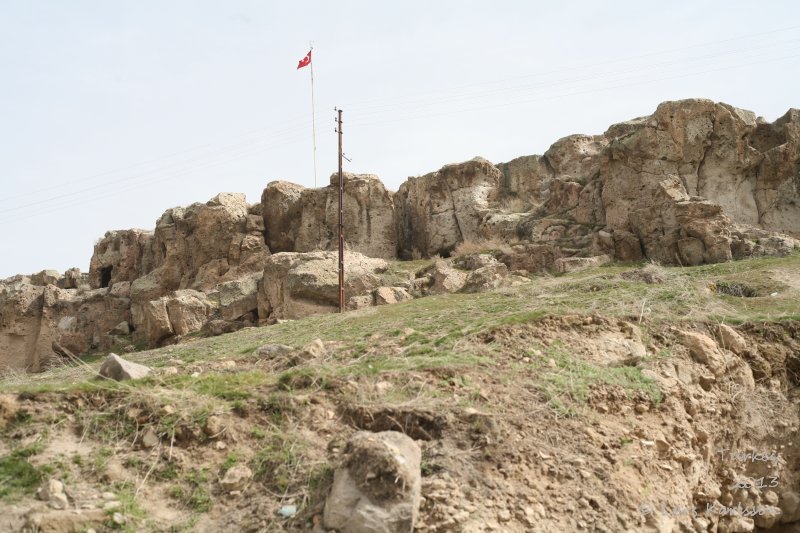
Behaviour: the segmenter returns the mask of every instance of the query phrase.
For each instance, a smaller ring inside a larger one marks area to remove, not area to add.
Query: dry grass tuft
[[[476,241],[466,240],[458,244],[452,252],[451,257],[459,257],[472,254],[485,253],[495,251],[505,254],[512,254],[512,247],[507,243],[498,239],[494,238]]]

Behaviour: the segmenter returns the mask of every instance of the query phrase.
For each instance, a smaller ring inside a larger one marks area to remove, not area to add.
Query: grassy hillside
[[[653,265],[615,265],[562,276],[536,276],[517,286],[480,294],[449,294],[341,314],[322,315],[126,355],[131,360],[154,367],[152,376],[136,382],[118,383],[93,379],[100,360],[68,364],[37,375],[7,375],[0,378],[8,426],[0,439],[0,505],[8,508],[7,525],[19,524],[33,503],[32,492],[52,475],[63,480],[77,502],[108,491],[119,505],[108,510],[96,527],[134,531],[238,528],[243,531],[306,529],[321,508],[341,444],[354,429],[399,429],[424,442],[423,474],[430,483],[422,521],[432,531],[447,531],[437,512],[434,482],[462,484],[492,478],[483,471],[516,437],[550,443],[540,429],[526,429],[533,419],[551,424],[563,440],[550,444],[556,449],[569,444],[571,434],[604,413],[592,407],[599,394],[613,394],[655,412],[666,397],[652,369],[681,353],[672,347],[670,328],[712,323],[792,322],[800,320],[800,255],[687,268],[664,268]],[[254,477],[233,496],[220,488],[219,479],[236,464],[249,466]],[[529,512],[505,520],[498,503],[496,516],[461,508],[486,523],[505,523],[508,531],[525,530]],[[503,460],[516,467],[504,476],[523,487],[529,462],[510,455]],[[258,355],[258,347],[279,343],[297,349],[277,358]],[[630,338],[647,350],[629,360],[620,350]],[[275,513],[287,505],[297,505],[298,514],[286,519]],[[317,338],[322,349],[301,350]],[[567,510],[558,524],[570,525]]]

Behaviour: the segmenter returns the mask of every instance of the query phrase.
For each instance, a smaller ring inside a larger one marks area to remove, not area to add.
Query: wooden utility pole
[[[344,239],[343,216],[343,191],[344,187],[343,172],[342,168],[343,164],[342,137],[342,109],[337,109],[338,114],[337,121],[338,143],[338,183],[339,181],[338,206],[339,210],[338,215],[338,246],[339,260],[338,264],[339,272],[339,313],[344,312],[345,308],[344,273]]]

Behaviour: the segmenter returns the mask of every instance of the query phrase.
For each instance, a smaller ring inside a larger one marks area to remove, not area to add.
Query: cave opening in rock
[[[111,279],[113,268],[113,266],[109,266],[101,268],[100,273],[101,280],[100,280],[102,289],[109,286]]]

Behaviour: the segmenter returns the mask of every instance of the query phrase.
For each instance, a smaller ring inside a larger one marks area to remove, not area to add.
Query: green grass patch
[[[303,444],[290,435],[283,433],[274,433],[263,444],[250,462],[254,475],[254,479],[262,483],[273,491],[282,493],[302,483],[302,478],[297,474],[302,470],[303,460]]]
[[[662,399],[662,394],[654,382],[643,375],[640,368],[627,366],[617,367],[599,366],[576,359],[563,348],[560,343],[555,343],[546,350],[542,362],[552,357],[556,364],[556,369],[542,374],[539,386],[544,393],[550,406],[559,414],[566,416],[573,416],[577,414],[576,406],[586,403],[590,390],[597,385],[609,385],[618,386],[628,393],[641,391],[647,394],[653,403],[658,404]]]
[[[23,448],[19,448],[0,458],[0,500],[12,500],[22,494],[29,494],[39,487],[46,477],[53,473],[53,468],[47,465],[37,467],[29,462],[29,458],[41,452],[42,445],[35,445]]]

